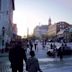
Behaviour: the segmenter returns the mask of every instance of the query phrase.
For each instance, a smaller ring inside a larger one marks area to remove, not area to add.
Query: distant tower
[[[29,28],[27,28],[27,39],[29,36]]]
[[[51,25],[51,18],[49,18],[48,23],[48,25]]]

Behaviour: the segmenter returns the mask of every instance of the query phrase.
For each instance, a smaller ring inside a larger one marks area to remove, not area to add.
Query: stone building
[[[12,28],[13,24],[13,11],[15,10],[14,1],[15,0],[0,0],[0,48],[4,48],[5,47],[5,43],[11,39],[12,37],[13,32]],[[4,34],[4,35],[3,36],[3,34]]]
[[[45,35],[47,35],[48,29],[48,25],[42,25],[40,26],[36,26],[34,30],[34,36],[39,37],[37,38],[41,38]]]

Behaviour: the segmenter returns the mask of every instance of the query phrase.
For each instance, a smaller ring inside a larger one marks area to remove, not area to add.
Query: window
[[[1,0],[0,1],[0,11],[1,9]]]

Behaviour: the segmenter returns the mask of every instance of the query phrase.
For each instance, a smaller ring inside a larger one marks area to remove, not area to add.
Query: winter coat
[[[24,59],[26,63],[26,56],[25,52],[23,48],[15,47],[17,48],[14,48],[10,49],[9,54],[9,59],[11,63],[11,67],[14,67],[19,68],[19,66],[23,66],[23,59]]]
[[[41,72],[38,61],[38,59],[34,57],[30,57],[27,61],[26,68],[27,71],[30,72],[35,72],[40,71]]]

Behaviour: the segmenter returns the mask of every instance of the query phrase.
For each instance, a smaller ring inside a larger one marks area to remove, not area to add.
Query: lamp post
[[[2,27],[2,49],[4,46],[5,39],[4,41],[5,35],[5,27]]]

